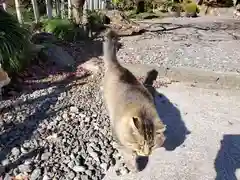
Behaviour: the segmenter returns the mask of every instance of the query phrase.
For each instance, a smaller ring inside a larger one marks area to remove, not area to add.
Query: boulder
[[[39,54],[39,55],[41,59],[49,61],[53,63],[60,68],[64,68],[64,69],[72,71],[75,70],[76,65],[74,60],[72,56],[61,47],[57,45],[53,44],[42,44],[46,47],[44,48],[43,48]]]

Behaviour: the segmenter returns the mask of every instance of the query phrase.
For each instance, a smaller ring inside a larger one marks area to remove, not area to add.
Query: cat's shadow
[[[182,120],[180,110],[163,94],[158,92],[153,86],[153,81],[155,81],[157,77],[158,73],[156,70],[152,70],[147,73],[147,74],[146,78],[143,84],[145,85],[145,86],[153,96],[155,104],[158,114],[160,118],[167,127],[167,129],[165,132],[166,139],[163,145],[164,148],[168,151],[173,151],[185,141],[186,137],[190,132],[185,125],[184,121]],[[138,171],[142,171],[147,166],[148,162],[148,157],[137,157],[136,160],[136,164]]]
[[[167,128],[165,132],[166,139],[163,145],[164,148],[168,151],[172,151],[174,150],[181,145],[182,145],[185,140],[187,135],[191,133],[190,132],[185,125],[184,121],[182,120],[180,111],[179,110],[164,94],[160,93],[155,90],[155,96],[154,98],[157,111],[160,118],[167,127]]]
[[[191,133],[190,132],[185,125],[184,121],[182,119],[180,111],[175,104],[174,104],[163,94],[158,92],[153,86],[153,81],[156,80],[158,73],[156,70],[152,70],[150,71],[149,71],[146,78],[144,82],[144,84],[148,89],[151,93],[153,95],[155,104],[158,114],[160,118],[167,127],[166,131],[165,132],[166,139],[163,145],[163,146],[167,151],[171,151],[175,150],[178,146],[182,145],[185,140],[187,135]]]

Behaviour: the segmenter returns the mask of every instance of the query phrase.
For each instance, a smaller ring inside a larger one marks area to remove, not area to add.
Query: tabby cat
[[[103,90],[104,98],[110,119],[112,131],[120,145],[137,156],[148,156],[152,154],[153,149],[163,144],[165,140],[164,132],[167,127],[162,122],[159,117],[154,104],[153,98],[149,91],[145,88],[143,84],[139,82],[133,74],[119,63],[117,59],[116,52],[117,34],[109,29],[105,35],[105,41],[103,44],[105,71],[103,82]]]

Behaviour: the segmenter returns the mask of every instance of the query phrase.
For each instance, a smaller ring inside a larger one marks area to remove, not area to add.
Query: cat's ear
[[[141,121],[139,117],[135,116],[133,117],[132,118],[132,127],[138,130],[142,129],[141,128]]]

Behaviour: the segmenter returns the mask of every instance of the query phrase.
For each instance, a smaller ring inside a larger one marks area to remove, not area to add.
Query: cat
[[[105,40],[103,44],[104,60],[105,71],[103,81],[103,92],[104,100],[110,119],[112,132],[120,145],[125,150],[132,153],[136,156],[149,156],[156,147],[162,146],[165,140],[164,132],[167,128],[160,119],[157,112],[152,95],[136,77],[127,69],[122,66],[118,61],[116,54],[117,49],[116,45],[117,41],[117,34],[112,30],[107,30],[105,36]]]

